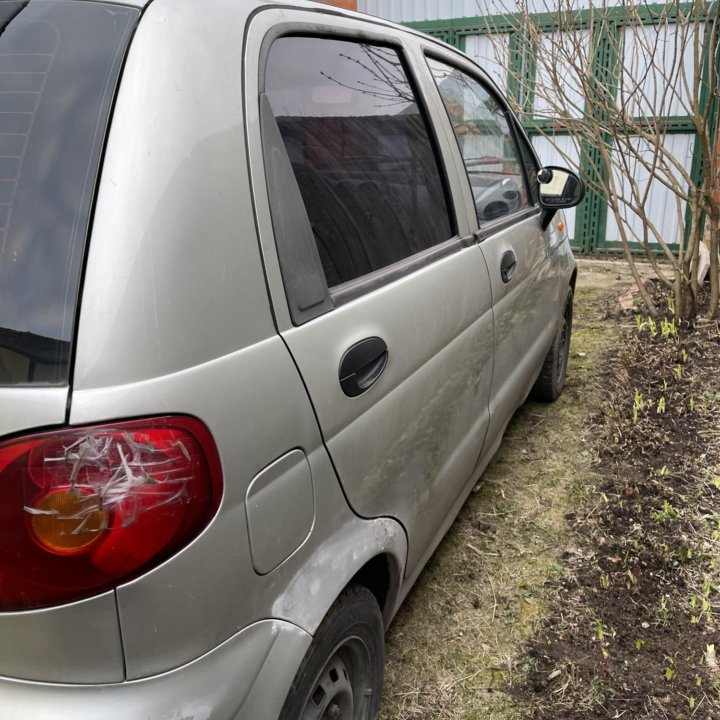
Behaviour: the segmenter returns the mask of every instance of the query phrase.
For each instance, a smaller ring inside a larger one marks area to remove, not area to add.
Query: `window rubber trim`
[[[330,288],[330,297],[335,308],[369,293],[453,254],[475,243],[476,239],[475,234],[464,237],[456,236],[446,241],[361,277]]]
[[[514,214],[504,217],[498,221],[484,225],[473,233],[475,240],[479,243],[490,237],[495,235],[513,226],[533,217],[541,215],[542,209],[537,206],[531,206],[522,209]]]

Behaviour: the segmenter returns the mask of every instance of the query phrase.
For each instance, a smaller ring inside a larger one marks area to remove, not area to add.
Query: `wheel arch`
[[[379,604],[385,627],[389,624],[397,605],[404,568],[407,558],[407,537],[401,524],[391,517],[363,519],[356,516],[338,523],[336,527],[296,568],[273,604],[272,617],[293,623],[313,636],[335,602],[350,586],[360,585],[372,592]]]
[[[378,602],[386,630],[389,625],[395,612],[402,578],[402,569],[395,556],[389,553],[381,553],[368,560],[355,574],[349,582],[345,589],[353,585],[362,585],[372,592]]]

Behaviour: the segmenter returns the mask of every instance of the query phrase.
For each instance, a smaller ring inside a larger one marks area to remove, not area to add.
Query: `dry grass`
[[[562,571],[558,561],[562,552],[570,552],[567,517],[593,484],[592,417],[598,411],[603,392],[597,381],[601,357],[614,343],[613,327],[603,321],[607,304],[628,288],[632,282],[623,263],[581,262],[575,305],[575,322],[566,392],[551,406],[531,403],[520,409],[508,429],[501,448],[404,605],[388,633],[386,683],[381,720],[459,719],[518,720],[522,713],[505,691],[513,677],[523,672],[521,646],[536,630],[546,611],[546,604],[559,587]]]

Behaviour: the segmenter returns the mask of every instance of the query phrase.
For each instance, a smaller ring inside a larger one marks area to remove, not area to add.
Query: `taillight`
[[[175,416],[61,430],[24,437],[0,444],[0,609],[9,610],[36,608],[81,599],[118,585],[159,564],[193,540],[207,525],[219,506],[222,489],[219,457],[212,436],[202,423],[192,418]]]

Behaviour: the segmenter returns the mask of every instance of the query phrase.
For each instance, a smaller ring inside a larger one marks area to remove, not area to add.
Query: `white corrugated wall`
[[[645,206],[645,211],[650,221],[658,230],[665,242],[675,244],[679,242],[681,225],[685,211],[685,202],[681,203],[679,211],[675,196],[659,179],[650,177],[648,170],[636,161],[629,168],[629,176],[637,183],[640,197],[650,183],[650,191]],[[666,136],[663,141],[671,154],[679,160],[685,162],[685,167],[689,169],[692,163],[694,136],[689,134],[676,134]],[[639,216],[627,208],[622,214],[625,218],[630,241],[641,241],[644,228]],[[620,240],[620,233],[614,214],[608,211],[606,239],[611,242]],[[616,173],[615,179],[618,189],[618,196],[631,198],[631,188],[628,177]],[[637,139],[637,143],[646,162],[651,162],[653,149]],[[649,242],[655,242],[654,237],[649,237]],[[629,202],[630,207],[638,203]]]
[[[534,117],[539,118],[554,118],[551,110],[553,103],[548,103],[547,98],[553,99],[553,88],[564,82],[564,90],[565,102],[570,117],[579,118],[583,116],[585,103],[581,80],[576,71],[565,63],[562,56],[556,49],[562,41],[562,34],[558,32],[543,34],[541,42],[544,57],[548,58],[549,62],[545,63],[538,63],[536,77],[536,89],[534,107]],[[589,63],[589,59],[591,40],[591,34],[589,30],[581,30],[576,32],[572,45],[582,53],[582,60],[578,61],[581,67],[586,67]]]
[[[503,14],[516,11],[518,5],[512,0],[358,0],[357,6],[359,11],[398,22],[405,22]],[[558,9],[558,0],[529,0],[528,4],[531,12],[552,12]],[[591,0],[573,0],[572,5],[573,9],[584,9],[589,7]],[[619,5],[624,0],[607,0],[607,5]],[[568,9],[568,2],[563,0],[563,9]]]
[[[491,37],[487,35],[475,35],[466,37],[466,43],[465,52],[488,73],[502,91],[505,92],[507,88],[507,66],[509,62],[509,33],[496,34]]]
[[[693,26],[681,27],[664,25],[659,27],[626,28],[624,32],[624,60],[620,87],[630,88],[624,101],[632,115],[686,115],[692,112],[692,90],[694,74],[693,51],[695,43]],[[699,23],[698,28],[701,39],[704,35],[705,23]],[[637,89],[632,82],[634,78],[643,80]]]
[[[358,0],[358,10],[373,15],[398,22],[444,19],[459,17],[469,17],[479,15],[476,0]]]

